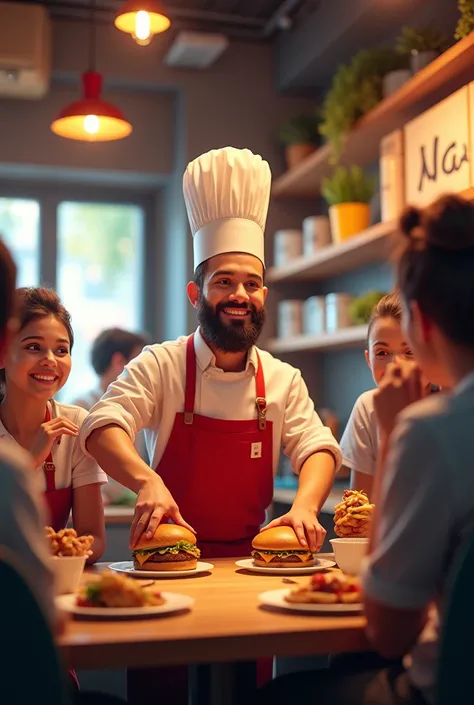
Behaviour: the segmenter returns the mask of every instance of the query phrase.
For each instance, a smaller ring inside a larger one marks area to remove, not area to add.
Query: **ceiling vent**
[[[182,31],[177,36],[165,57],[164,61],[167,66],[178,68],[205,69],[209,67],[218,59],[228,46],[229,42],[228,38],[222,34]]]

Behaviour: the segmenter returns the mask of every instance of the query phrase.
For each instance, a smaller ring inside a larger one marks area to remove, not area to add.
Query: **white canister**
[[[303,222],[303,253],[305,257],[309,257],[315,254],[315,252],[321,248],[330,244],[331,242],[331,234],[329,220],[328,216],[312,216],[307,218]]]
[[[349,308],[353,299],[352,295],[340,293],[332,293],[327,295],[325,299],[326,305],[326,331],[329,333],[352,326],[352,323],[349,314]]]
[[[381,217],[382,221],[390,221],[398,218],[405,206],[404,154],[403,130],[396,130],[385,137],[381,140],[380,149],[380,182],[381,204]]]
[[[303,300],[285,300],[278,303],[278,338],[290,338],[296,336],[301,335],[303,330]]]
[[[312,335],[319,335],[324,333],[326,329],[326,315],[325,296],[314,296],[309,298],[304,302],[303,313],[303,330],[305,334]]]
[[[301,230],[283,230],[275,232],[274,251],[274,266],[279,267],[284,266],[294,259],[302,255],[302,240],[303,238]]]

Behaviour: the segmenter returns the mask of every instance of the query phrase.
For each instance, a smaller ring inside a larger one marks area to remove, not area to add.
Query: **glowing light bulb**
[[[133,37],[139,45],[145,45],[149,44],[152,38],[151,27],[150,14],[146,11],[141,10],[136,13],[135,18],[135,27]]]
[[[88,134],[93,135],[97,134],[99,132],[100,124],[99,118],[95,115],[88,115],[84,117],[84,129]]]

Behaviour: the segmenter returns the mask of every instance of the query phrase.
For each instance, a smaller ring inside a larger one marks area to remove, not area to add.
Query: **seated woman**
[[[47,521],[44,504],[41,500],[31,456],[17,443],[5,441],[0,443],[0,544],[14,553],[29,580],[29,585],[53,632],[58,635],[64,628],[64,619],[57,611],[54,604],[53,578],[45,536],[44,528]],[[14,318],[16,267],[8,250],[0,238],[0,363],[4,365],[13,354],[11,346],[18,334],[18,321]],[[124,701],[102,693],[77,691],[73,689],[73,701],[75,705],[119,705]],[[38,702],[41,702],[41,689],[38,685]],[[21,682],[17,686],[21,690]]]
[[[71,370],[71,353],[74,337],[69,315],[54,291],[42,288],[17,289],[16,303],[19,326],[1,363],[3,382],[2,398],[0,405],[0,444],[13,441],[32,455],[38,483],[41,484],[49,511],[49,522],[55,530],[64,529],[72,509],[74,527],[79,535],[92,535],[94,539],[89,563],[95,562],[103,553],[105,542],[105,529],[101,487],[108,479],[94,460],[84,454],[80,447],[78,433],[87,412],[81,408],[56,402],[53,398],[66,383]]]
[[[456,196],[445,196],[424,210],[409,209],[401,219],[401,228],[405,241],[398,264],[398,283],[403,304],[403,321],[408,340],[419,366],[401,359],[389,366],[374,397],[375,409],[380,430],[381,456],[374,487],[375,517],[363,585],[368,637],[376,649],[387,658],[405,657],[402,666],[335,673],[327,672],[293,674],[274,681],[259,692],[259,702],[279,705],[298,698],[336,705],[432,705],[435,701],[439,619],[443,620],[443,601],[449,569],[453,563],[456,548],[462,547],[472,534],[472,518],[474,511],[474,473],[468,472],[474,448],[474,205]],[[419,401],[423,394],[422,373],[436,384],[452,389],[452,393],[431,395]]]

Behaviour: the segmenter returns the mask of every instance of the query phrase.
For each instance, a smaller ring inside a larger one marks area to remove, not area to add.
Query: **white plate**
[[[254,572],[272,575],[278,575],[285,574],[289,575],[312,574],[332,567],[336,565],[334,561],[317,557],[313,565],[293,568],[283,568],[254,566],[253,559],[246,559],[237,561],[236,565],[241,568]]]
[[[194,598],[182,594],[163,592],[162,594],[165,601],[164,605],[155,606],[114,608],[94,607],[81,607],[76,604],[76,595],[64,595],[56,598],[56,603],[58,607],[67,612],[78,616],[114,619],[121,618],[141,618],[165,615],[184,610],[189,610],[195,602]]]
[[[291,590],[287,588],[263,592],[258,597],[260,604],[265,606],[281,608],[285,610],[312,613],[360,613],[364,607],[361,603],[353,604],[346,604],[342,603],[330,604],[302,603],[289,603],[284,600],[284,596],[288,594]]]
[[[193,577],[197,575],[211,571],[214,567],[214,565],[210,563],[198,561],[196,569],[190,570],[160,571],[138,570],[134,569],[133,561],[124,561],[110,564],[108,567],[115,571],[125,573],[131,577],[144,578],[165,578],[170,579],[182,577]]]

